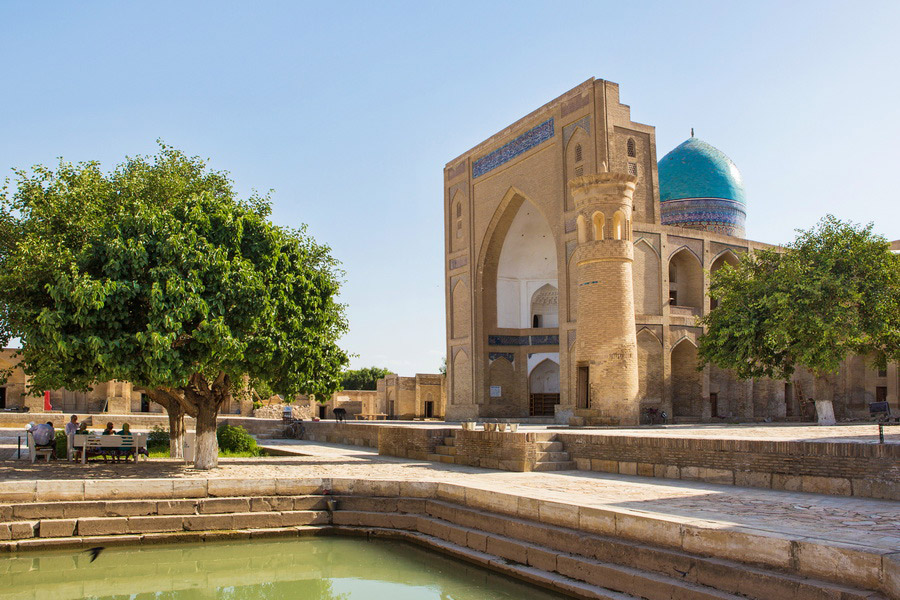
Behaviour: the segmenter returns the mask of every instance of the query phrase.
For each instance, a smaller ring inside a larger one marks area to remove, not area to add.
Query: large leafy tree
[[[719,304],[701,321],[707,330],[700,340],[699,356],[703,362],[731,369],[741,378],[764,377],[787,379],[800,367],[808,369],[820,378],[821,387],[815,391],[818,398],[831,399],[830,377],[849,354],[869,355],[875,367],[884,368],[887,362],[900,359],[900,256],[891,253],[886,239],[872,233],[872,227],[843,222],[829,214],[810,230],[800,232],[795,241],[782,249],[757,251],[743,258],[735,268],[725,266],[712,275],[710,294]]]
[[[0,341],[21,338],[21,359],[35,389],[85,389],[98,382],[115,379],[129,381],[174,413],[196,416],[197,429],[196,467],[205,469],[217,466],[216,416],[224,401],[250,378],[290,394],[302,393],[326,396],[339,388],[347,356],[335,343],[347,327],[343,307],[336,302],[340,273],[328,247],[317,243],[303,231],[274,226],[268,219],[270,204],[266,197],[237,198],[227,174],[209,170],[205,162],[164,145],[157,156],[129,158],[108,175],[94,162],[16,172],[15,186],[2,192],[0,219]]]
[[[377,380],[385,377],[391,372],[387,369],[373,366],[354,370],[346,370],[342,375],[342,385],[344,390],[375,390],[376,386]]]

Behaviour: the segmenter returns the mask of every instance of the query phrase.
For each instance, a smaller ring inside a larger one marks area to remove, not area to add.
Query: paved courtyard
[[[211,472],[198,472],[178,461],[160,459],[134,464],[91,464],[86,467],[70,463],[32,464],[19,461],[0,461],[0,480],[129,478],[229,478],[332,477],[446,482],[617,511],[633,511],[665,520],[683,523],[700,522],[716,528],[736,528],[787,535],[795,539],[812,538],[828,542],[860,545],[884,551],[900,549],[900,502],[739,487],[697,482],[575,471],[548,473],[518,473],[379,456],[375,451],[356,447],[288,440],[268,440],[265,445],[296,454],[252,459],[221,459],[219,468]]]

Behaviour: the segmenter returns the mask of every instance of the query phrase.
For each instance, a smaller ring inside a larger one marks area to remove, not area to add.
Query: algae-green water
[[[0,600],[66,600],[75,599],[184,600],[207,599],[246,600],[448,600],[521,599],[548,600],[566,598],[426,549],[398,541],[335,537],[318,537],[286,540],[258,540],[135,547],[109,547],[92,563],[88,553],[76,551],[32,552],[0,556]]]

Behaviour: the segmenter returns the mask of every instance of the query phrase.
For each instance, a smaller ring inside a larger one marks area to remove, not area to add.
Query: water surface
[[[362,538],[322,537],[273,541],[253,540],[214,543],[108,548],[92,563],[87,553],[75,551],[15,554],[0,558],[0,600],[65,600],[86,598],[100,600],[187,600],[210,599],[241,600],[446,600],[523,599],[546,600],[567,598],[410,544],[386,540],[369,541]]]

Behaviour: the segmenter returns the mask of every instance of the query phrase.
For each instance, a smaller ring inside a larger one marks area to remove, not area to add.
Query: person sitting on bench
[[[52,422],[48,421],[47,423],[35,425],[30,430],[33,437],[36,449],[47,448],[52,449],[51,457],[57,460],[56,449],[55,433]]]

